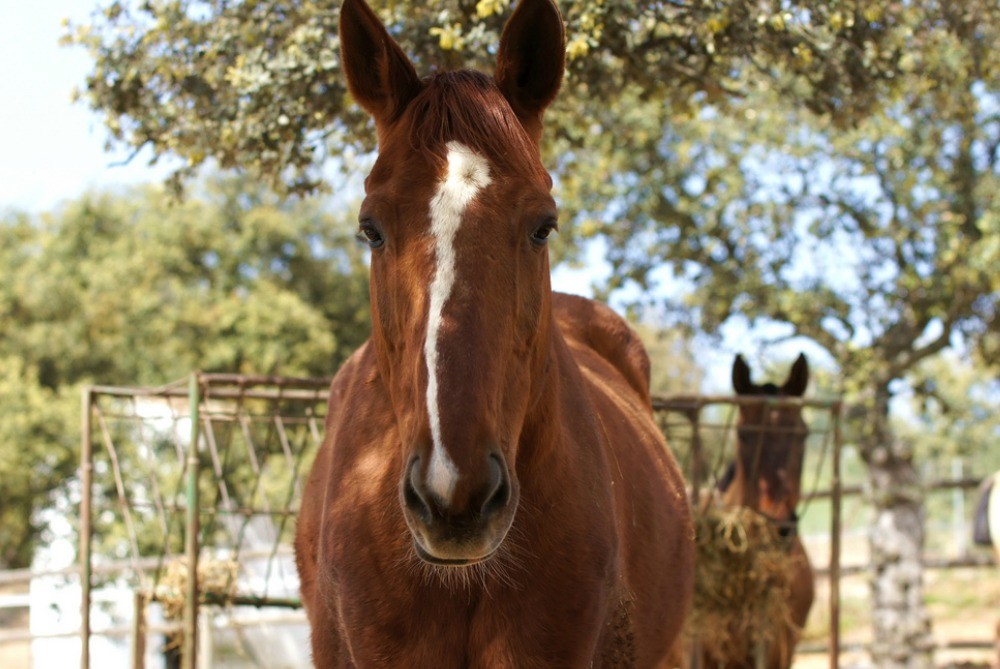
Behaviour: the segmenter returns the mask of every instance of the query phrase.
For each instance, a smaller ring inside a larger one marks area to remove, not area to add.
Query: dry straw
[[[703,510],[696,519],[697,561],[693,609],[687,624],[687,636],[700,642],[705,667],[744,665],[765,648],[770,656],[788,657],[788,630],[794,628],[789,609],[790,575],[792,571],[792,558],[789,553],[787,540],[782,539],[773,523],[752,510],[741,507],[726,508],[713,506]]]
[[[214,601],[224,601],[232,598],[236,592],[237,562],[232,560],[203,560],[198,563],[198,589],[200,602],[210,598]],[[179,620],[183,614],[188,576],[186,558],[179,558],[169,563],[163,577],[155,589],[155,600],[162,604],[164,617],[168,620]]]

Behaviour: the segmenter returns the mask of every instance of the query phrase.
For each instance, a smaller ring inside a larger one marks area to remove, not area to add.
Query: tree
[[[901,437],[910,442],[922,461],[937,464],[940,472],[957,457],[972,465],[970,475],[984,477],[1000,469],[1000,449],[995,448],[1000,436],[1000,380],[995,369],[978,355],[972,354],[967,361],[952,351],[946,351],[942,355],[925,360],[912,370],[907,379],[910,389],[910,413],[894,421],[894,427]]]
[[[66,495],[78,460],[80,387],[84,384],[158,385],[196,370],[328,377],[368,335],[367,269],[345,223],[325,213],[317,202],[285,204],[240,180],[209,183],[203,195],[178,205],[161,190],[149,189],[120,196],[89,194],[58,212],[35,219],[16,215],[0,222],[0,259],[8,279],[0,284],[0,500],[0,568],[27,567],[45,530],[38,512],[50,505],[55,495]]]
[[[321,168],[332,158],[349,161],[357,150],[374,146],[368,118],[351,103],[341,74],[336,29],[339,3],[332,0],[289,2],[282,0],[182,0],[131,2],[113,0],[87,24],[69,26],[67,42],[85,46],[96,62],[82,93],[89,104],[104,115],[113,144],[137,150],[149,146],[155,158],[174,154],[186,160],[176,182],[209,160],[265,178],[279,190],[306,193],[324,185]],[[623,89],[636,86],[643,95],[679,112],[701,105],[699,92],[713,99],[744,94],[751,78],[773,79],[780,70],[786,91],[813,109],[847,121],[875,105],[883,90],[893,90],[905,40],[904,7],[868,0],[671,1],[569,0],[560,3],[568,26],[569,75],[557,108],[560,152],[585,150],[592,125],[588,111],[602,100],[616,100]],[[445,0],[431,4],[407,1],[373,4],[424,74],[440,67],[472,66],[492,72],[495,48],[510,0]],[[628,127],[622,123],[603,129],[613,134]]]
[[[73,456],[79,449],[71,436],[79,430],[79,392],[74,396],[75,402],[65,402],[57,393],[40,385],[35,370],[13,355],[5,354],[0,358],[0,492],[0,569],[30,567],[35,550],[44,539],[45,528],[37,512],[49,505],[53,491],[60,488],[72,474],[77,462]]]
[[[683,337],[679,332],[659,329],[646,325],[637,325],[636,330],[646,348],[651,363],[650,388],[652,394],[659,395],[691,393],[696,392],[702,385],[704,370],[696,363],[691,341]]]
[[[845,393],[853,404],[860,449],[867,463],[875,513],[872,541],[875,641],[873,651],[879,666],[925,666],[929,661],[929,622],[922,605],[920,557],[923,534],[922,497],[909,446],[894,435],[889,418],[890,398],[909,370],[949,348],[981,352],[984,360],[994,360],[1000,319],[1000,205],[995,197],[1000,177],[1000,62],[993,46],[1000,35],[1000,13],[993,4],[970,2],[958,6],[914,5],[913,32],[900,94],[847,130],[783,101],[775,89],[762,87],[727,109],[709,107],[696,116],[673,123],[665,134],[656,132],[668,120],[635,97],[633,134],[604,139],[620,147],[601,168],[614,177],[584,197],[590,230],[611,240],[616,281],[648,283],[665,266],[688,289],[684,300],[673,304],[676,321],[713,333],[735,316],[770,326],[779,338],[806,335],[829,350],[840,364]],[[609,190],[627,193],[608,200]]]

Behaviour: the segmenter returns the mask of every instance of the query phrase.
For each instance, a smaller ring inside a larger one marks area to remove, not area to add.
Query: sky
[[[0,164],[0,211],[14,209],[36,212],[46,211],[91,189],[112,188],[162,179],[167,171],[163,168],[150,168],[141,156],[128,165],[114,166],[126,157],[125,153],[109,154],[103,150],[107,136],[98,117],[87,109],[86,104],[70,102],[73,89],[82,86],[91,63],[82,48],[61,46],[57,43],[64,32],[63,18],[85,19],[96,3],[91,0],[41,0],[26,3],[4,0],[0,5]]]

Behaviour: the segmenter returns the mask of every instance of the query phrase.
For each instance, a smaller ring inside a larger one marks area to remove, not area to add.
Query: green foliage
[[[935,463],[942,473],[952,459],[960,457],[971,466],[971,474],[984,477],[1000,468],[1000,449],[995,448],[1000,438],[1000,383],[995,372],[980,360],[964,361],[953,354],[947,354],[924,361],[913,370],[908,379],[914,390],[911,401],[912,416],[897,421],[897,432],[913,445],[924,461]]]
[[[785,324],[822,344],[842,363],[847,393],[872,393],[946,346],[957,331],[984,348],[997,347],[996,304],[1000,222],[995,205],[997,179],[1000,12],[987,0],[958,3],[919,2],[644,2],[567,0],[559,4],[567,23],[568,63],[566,83],[549,119],[549,143],[569,245],[595,235],[607,238],[615,271],[610,289],[632,280],[646,286],[657,269],[690,290],[675,312],[701,331],[716,332],[733,314]],[[69,26],[66,42],[84,46],[95,60],[83,94],[90,105],[104,114],[114,143],[183,157],[190,172],[208,160],[264,177],[280,192],[307,192],[322,186],[321,170],[330,162],[349,170],[372,144],[371,122],[351,102],[339,65],[336,3],[202,0],[130,3],[114,0],[84,25]],[[499,32],[508,13],[509,0],[443,1],[432,5],[403,1],[374,6],[423,73],[462,65],[490,70]],[[933,323],[945,324],[940,338],[914,345]]]
[[[680,333],[656,329],[646,325],[641,325],[636,328],[650,358],[651,368],[650,390],[652,394],[696,394],[702,385],[704,372],[696,363],[691,341],[682,337]]]
[[[80,396],[79,388],[64,388],[58,392],[41,386],[34,369],[16,356],[5,352],[0,357],[0,501],[0,568],[17,568],[29,566],[35,550],[44,537],[44,524],[36,512],[53,502],[53,493],[64,484],[78,462],[78,441]]]
[[[83,384],[160,385],[196,370],[328,377],[368,335],[367,270],[362,253],[350,235],[351,226],[325,213],[317,202],[284,204],[243,180],[208,183],[204,194],[180,204],[157,188],[120,196],[89,195],[37,220],[15,215],[0,223],[0,257],[7,279],[0,284],[0,493],[1,500],[0,566],[27,566],[41,533],[39,513],[57,495],[66,496],[78,460],[80,389]]]
[[[668,275],[687,292],[673,311],[676,321],[713,334],[733,315],[785,324],[820,343],[840,361],[848,394],[877,395],[919,361],[947,347],[958,332],[985,351],[998,348],[997,303],[1000,216],[996,207],[1000,91],[999,12],[988,0],[952,3],[809,2],[635,3],[618,0],[560,2],[567,24],[568,74],[557,104],[550,112],[548,142],[563,212],[561,255],[589,236],[606,238],[615,272],[609,290],[633,281],[646,288]],[[86,25],[70,26],[66,41],[87,47],[95,62],[83,93],[91,106],[104,113],[115,143],[183,157],[192,171],[208,160],[265,177],[278,191],[307,192],[323,185],[319,172],[331,162],[350,171],[372,144],[371,124],[351,101],[339,68],[336,2],[177,0],[134,4],[112,1]],[[374,6],[423,73],[462,65],[490,70],[500,29],[508,13],[509,0],[443,1],[433,5],[402,1]],[[938,324],[944,325],[932,341],[920,340]]]
[[[321,0],[289,3],[276,0],[183,0],[135,2],[112,0],[86,24],[68,26],[66,42],[85,46],[96,62],[82,94],[91,106],[104,114],[114,145],[135,148],[150,146],[155,155],[179,155],[187,162],[181,173],[191,173],[209,159],[226,168],[239,167],[270,181],[278,190],[306,193],[323,185],[319,168],[328,158],[349,159],[358,148],[373,146],[367,118],[351,104],[340,68],[336,30],[339,1]],[[567,23],[568,79],[558,104],[559,150],[588,151],[593,125],[590,110],[620,97],[622,91],[637,86],[646,100],[683,114],[710,100],[744,95],[756,80],[774,84],[809,107],[846,123],[876,104],[883,92],[895,91],[898,74],[907,66],[903,49],[913,36],[912,7],[866,0],[635,2],[628,0],[565,0],[559,4]],[[416,2],[408,0],[372,3],[424,74],[441,67],[473,66],[491,72],[499,33],[508,13],[509,0]],[[612,118],[601,130],[615,136],[631,130],[625,119]]]
[[[993,46],[1000,37],[1000,16],[992,4],[971,2],[959,9],[919,3],[910,7],[914,38],[908,42],[901,90],[850,128],[841,128],[796,106],[780,88],[758,86],[739,102],[706,107],[694,117],[672,115],[637,92],[623,92],[626,104],[610,113],[624,113],[633,123],[633,133],[598,136],[604,161],[578,166],[571,191],[583,213],[580,230],[609,239],[615,286],[634,281],[647,287],[666,269],[685,289],[685,299],[670,304],[675,322],[712,334],[736,314],[754,323],[784,323],[780,338],[804,334],[826,347],[840,364],[844,391],[877,418],[887,410],[890,383],[960,339],[970,347],[985,352],[996,345],[1000,306],[1000,209],[994,195],[1000,185],[1000,60]],[[883,425],[866,420],[864,439],[879,443]]]

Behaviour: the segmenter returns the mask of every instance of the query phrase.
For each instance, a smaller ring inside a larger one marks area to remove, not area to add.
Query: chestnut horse
[[[668,667],[673,663],[693,581],[693,531],[682,476],[652,418],[648,358],[636,335],[610,309],[588,300],[551,292],[546,241],[556,227],[556,210],[539,151],[543,112],[556,95],[565,65],[562,17],[551,0],[520,0],[502,33],[494,77],[471,71],[443,72],[422,78],[364,0],[344,0],[339,18],[342,61],[352,97],[374,117],[380,147],[360,212],[360,235],[371,247],[372,338],[349,359],[333,381],[325,437],[306,487],[297,527],[296,553],[303,598],[311,626],[313,659],[317,667],[496,668]]]
[[[737,428],[737,456],[720,485],[723,504],[744,506],[762,514],[776,524],[781,535],[787,540],[792,563],[788,604],[791,626],[782,621],[775,623],[787,626],[783,632],[776,635],[781,641],[772,648],[767,649],[766,666],[772,669],[785,669],[791,665],[793,651],[814,599],[814,577],[809,560],[797,532],[797,509],[801,494],[801,478],[807,429],[800,407],[764,402],[740,404]],[[732,367],[732,382],[736,394],[741,397],[772,397],[776,399],[802,397],[808,385],[809,371],[806,359],[802,354],[796,359],[784,384],[779,387],[772,383],[757,385],[751,381],[750,368],[739,354]],[[755,658],[750,657],[732,666],[751,668],[757,666]]]

